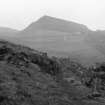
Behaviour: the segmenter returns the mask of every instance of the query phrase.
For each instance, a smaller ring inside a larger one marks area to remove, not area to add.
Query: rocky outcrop
[[[18,67],[28,67],[31,63],[36,64],[40,67],[42,71],[52,75],[55,75],[59,73],[59,64],[55,61],[57,60],[54,60],[48,57],[47,54],[48,53],[38,53],[28,52],[28,53],[24,51],[18,50],[13,50],[15,49],[7,45],[2,45],[0,48],[0,60],[2,61],[6,61],[8,63],[16,65]]]

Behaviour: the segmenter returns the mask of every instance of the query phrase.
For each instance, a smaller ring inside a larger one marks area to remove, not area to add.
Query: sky
[[[38,19],[43,16],[46,15],[63,19],[67,20],[72,21],[86,25],[91,29],[94,30],[100,29],[101,30],[105,30],[105,0],[0,0],[0,27],[8,27],[16,29],[21,30],[28,26],[30,24]]]

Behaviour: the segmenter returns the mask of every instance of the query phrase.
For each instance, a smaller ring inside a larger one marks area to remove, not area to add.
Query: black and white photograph
[[[105,0],[0,0],[0,105],[105,105]]]

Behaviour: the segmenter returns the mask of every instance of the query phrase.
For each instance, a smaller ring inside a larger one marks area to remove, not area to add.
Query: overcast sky
[[[105,0],[0,0],[0,26],[7,27],[9,27],[17,29],[23,29],[32,22],[37,20],[39,18],[44,15],[48,15],[51,16],[68,20],[80,23],[87,25],[90,29],[104,29],[105,31]]]

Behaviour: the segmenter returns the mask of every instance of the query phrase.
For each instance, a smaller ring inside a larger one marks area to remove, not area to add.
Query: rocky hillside
[[[79,64],[74,62],[67,58],[48,57],[47,53],[43,52],[40,52],[24,46],[18,45],[2,40],[0,42],[0,105],[105,105],[104,94],[102,96],[101,92],[98,94],[93,94],[92,90],[93,88],[88,86],[87,84],[91,85],[89,86],[94,86],[92,82],[91,83],[87,80],[89,80],[93,77],[86,74],[89,74],[85,72],[86,68]]]

